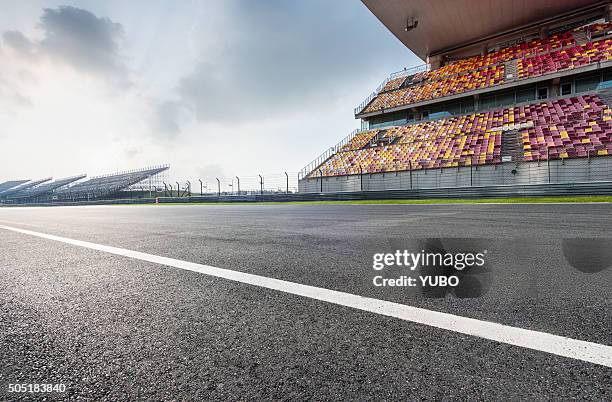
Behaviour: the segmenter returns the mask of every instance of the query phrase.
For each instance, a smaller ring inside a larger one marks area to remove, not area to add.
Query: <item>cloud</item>
[[[306,2],[271,0],[227,0],[220,2],[88,2],[105,15],[73,7],[50,7],[51,0],[42,0],[45,10],[24,4],[17,8],[22,18],[0,17],[0,64],[0,148],[9,150],[0,161],[0,174],[12,176],[70,175],[83,171],[94,174],[164,162],[172,165],[172,175],[178,178],[250,176],[281,171],[295,171],[358,126],[351,111],[391,71],[397,70],[409,62],[410,54],[360,3],[353,0],[310,0]],[[25,151],[35,163],[22,163]]]
[[[7,31],[3,33],[3,39],[5,44],[9,47],[17,51],[19,54],[30,57],[34,56],[36,45],[27,38],[22,32],[18,31]]]
[[[196,176],[200,177],[204,177],[212,179],[217,178],[226,178],[226,172],[220,164],[212,163],[211,164],[201,165],[196,168]],[[215,189],[217,183],[208,183],[209,188],[213,189],[213,184]]]
[[[123,35],[123,26],[105,17],[98,17],[89,11],[69,6],[61,6],[55,9],[45,8],[39,22],[38,26],[42,32],[42,38],[38,40],[32,40],[28,38],[20,31],[4,31],[3,36],[4,44],[21,56],[27,58],[44,58],[69,65],[79,71],[101,76],[122,85],[127,85],[129,72],[123,61],[119,50]]]
[[[22,84],[36,82],[36,79],[28,70],[21,68],[21,64],[9,58],[1,45],[0,47],[0,110],[7,113],[12,114],[24,108],[29,108],[33,105],[31,100],[24,92]],[[14,41],[15,46],[25,45],[21,40],[18,35],[9,34],[8,42]],[[0,126],[0,137],[4,130]]]
[[[212,10],[208,18],[209,24],[199,32],[200,56],[192,71],[180,79],[176,89],[178,100],[173,107],[192,112],[198,121],[238,124],[258,119],[290,118],[309,109],[321,107],[331,100],[346,95],[357,78],[380,63],[379,54],[364,55],[360,52],[379,36],[373,35],[372,24],[367,24],[363,17],[372,18],[344,1],[327,1],[291,2],[280,0],[264,0],[256,2],[245,0],[225,1],[225,8]],[[180,119],[175,119],[169,126],[173,128],[180,127]],[[383,46],[379,53],[384,54],[388,49]],[[358,29],[346,29],[358,25],[364,25]],[[324,9],[326,16],[320,15]]]
[[[55,9],[45,9],[40,21],[40,25],[46,36],[38,43],[43,51],[51,57],[56,57],[69,62],[73,65],[86,70],[108,72],[123,72],[124,67],[120,60],[118,51],[119,47],[118,43],[123,33],[122,25],[114,22],[107,18],[101,18],[97,17],[89,11],[72,7],[65,6]]]
[[[155,121],[154,128],[155,132],[161,133],[165,138],[174,138],[180,131],[180,123],[182,111],[182,107],[177,101],[165,101],[157,105],[156,115],[154,117]]]

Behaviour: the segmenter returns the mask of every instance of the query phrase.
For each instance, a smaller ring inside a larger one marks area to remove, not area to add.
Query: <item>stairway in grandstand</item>
[[[523,160],[524,154],[523,155],[524,150],[523,145],[521,140],[522,138],[519,130],[510,130],[503,133],[502,136],[501,155],[502,161],[507,161],[509,156],[511,159],[509,160],[517,162]]]
[[[573,36],[576,42],[576,45],[581,45],[586,43],[590,41],[589,40],[585,31],[581,30],[573,32]]]
[[[607,88],[598,92],[599,97],[603,100],[605,104],[609,107],[612,105],[612,88]]]
[[[514,59],[508,61],[504,63],[504,69],[506,76],[506,82],[511,81],[517,79],[518,75],[517,66],[517,61],[518,60]]]

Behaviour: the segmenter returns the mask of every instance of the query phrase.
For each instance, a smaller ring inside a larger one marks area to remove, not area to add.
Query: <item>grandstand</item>
[[[54,181],[41,184],[16,192],[5,197],[9,200],[14,201],[32,201],[39,202],[51,200],[54,193],[71,184],[86,177],[85,173],[80,175],[54,180]]]
[[[30,181],[31,180],[28,179],[24,180],[17,180],[7,181],[0,183],[0,193],[13,188],[22,184],[26,183]]]
[[[53,178],[50,177],[46,178],[32,181],[28,181],[22,184],[18,185],[0,192],[0,197],[5,198],[9,197],[36,186],[49,181]]]
[[[457,175],[469,168],[469,175],[492,168],[490,184],[524,184],[550,181],[553,174],[567,182],[610,180],[609,157],[612,153],[612,111],[609,106],[612,99],[612,31],[609,1],[555,1],[544,7],[527,4],[519,8],[508,5],[477,8],[463,0],[454,2],[443,10],[427,1],[399,1],[379,2],[364,0],[365,4],[395,36],[427,64],[392,73],[354,112],[362,127],[326,151],[300,172],[300,191],[322,191],[324,181],[328,191],[356,190],[336,180],[345,176],[347,182],[365,174],[374,181],[390,172],[443,173],[444,169],[457,168]],[[547,176],[526,174],[540,168],[543,161],[547,163]],[[467,26],[461,22],[474,19],[474,13],[484,20]],[[391,189],[380,182],[376,189]],[[511,176],[505,177],[496,170],[508,172]],[[588,170],[586,177],[580,169]]]
[[[57,199],[74,201],[118,198],[124,198],[122,192],[139,183],[149,181],[148,193],[156,192],[159,187],[157,176],[170,168],[167,165],[136,170],[121,172],[94,177],[90,179],[64,188],[57,192]]]
[[[161,178],[163,173],[169,169],[168,165],[114,173],[95,177],[82,181],[88,176],[83,174],[52,181],[48,178],[34,181],[22,180],[11,181],[0,184],[0,190],[5,188],[0,194],[0,203],[5,204],[44,203],[59,201],[75,201],[109,199],[132,197],[152,196],[161,191]]]

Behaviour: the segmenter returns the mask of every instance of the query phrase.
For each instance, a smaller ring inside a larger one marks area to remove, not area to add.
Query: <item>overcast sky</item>
[[[357,0],[330,0],[118,1],[0,1],[0,180],[13,178],[64,177],[84,172],[93,175],[163,163],[171,164],[172,177],[208,177],[296,171],[359,126],[352,111],[389,73],[421,63]]]

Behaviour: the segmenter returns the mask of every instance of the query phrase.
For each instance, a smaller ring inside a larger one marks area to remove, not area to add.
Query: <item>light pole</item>
[[[289,177],[287,172],[285,172],[286,180],[286,192],[288,195],[289,191]]]
[[[260,174],[259,173],[260,181],[260,194],[263,195],[263,188],[264,180],[262,175]]]

